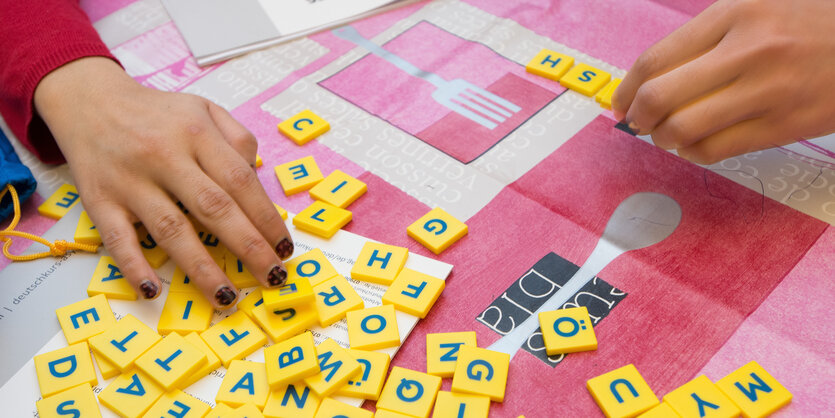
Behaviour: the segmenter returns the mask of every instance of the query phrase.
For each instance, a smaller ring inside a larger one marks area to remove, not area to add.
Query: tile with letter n
[[[529,317],[566,283],[578,270],[578,266],[552,252],[547,254],[517,279],[496,299],[477,316],[476,320],[502,336],[509,333],[515,324],[519,324]],[[596,327],[628,294],[612,286],[596,276],[560,308],[578,307],[583,306],[587,308],[592,325]],[[540,328],[521,347],[547,364],[554,367],[564,359],[565,354],[548,357]]]

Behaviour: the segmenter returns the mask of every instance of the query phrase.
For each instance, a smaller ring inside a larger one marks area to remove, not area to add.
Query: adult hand
[[[36,109],[50,128],[70,167],[86,210],[101,234],[103,242],[126,278],[142,296],[150,299],[158,296],[161,283],[140,250],[133,222],[141,220],[155,240],[202,290],[206,297],[218,308],[231,307],[237,296],[236,289],[201,244],[191,223],[174,202],[180,201],[197,220],[221,240],[265,286],[283,285],[286,275],[281,259],[292,255],[293,245],[286,226],[263,189],[254,171],[257,143],[253,135],[221,108],[207,100],[193,95],[162,92],[139,85],[111,60],[99,57],[90,57],[74,61],[48,74],[36,88],[34,100]]]
[[[720,0],[667,37],[651,47],[640,56],[614,94],[613,105],[615,116],[628,124],[633,131],[650,135],[657,146],[667,149],[676,149],[680,156],[701,164],[710,164],[729,157],[822,135],[835,130],[835,105],[832,100],[835,93],[835,2],[828,0]]]

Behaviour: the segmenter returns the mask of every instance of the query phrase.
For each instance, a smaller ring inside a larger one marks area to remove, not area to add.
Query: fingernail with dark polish
[[[287,271],[281,267],[275,265],[268,274],[267,280],[270,286],[280,286],[285,284],[287,279]]]
[[[141,283],[139,287],[145,299],[154,299],[158,294],[158,286],[149,280],[146,280]]]
[[[633,130],[625,121],[618,123],[618,124],[614,127],[622,131],[632,135],[638,135],[638,132]]]
[[[285,238],[278,243],[275,248],[277,254],[281,259],[285,259],[289,257],[293,254],[294,250],[294,245],[289,238]]]
[[[217,301],[221,306],[225,306],[229,305],[234,302],[237,296],[233,290],[226,286],[222,287],[216,292],[215,297]]]

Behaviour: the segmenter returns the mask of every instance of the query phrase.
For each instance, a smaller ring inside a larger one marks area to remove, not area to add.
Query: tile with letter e
[[[161,339],[160,335],[131,314],[127,314],[110,329],[89,339],[88,341],[92,349],[98,354],[104,357],[123,372],[132,366],[135,360]]]
[[[437,255],[441,253],[468,233],[468,226],[440,208],[436,207],[407,227],[407,234]]]
[[[140,249],[152,268],[156,269],[163,265],[169,258],[169,257],[163,248],[158,245],[145,226],[139,226],[136,231],[137,236],[139,240]]]
[[[145,416],[149,418],[203,418],[211,409],[209,405],[180,390],[174,390],[174,391],[163,394],[151,407]]]
[[[121,372],[117,366],[109,361],[105,358],[93,351],[93,357],[98,368],[99,373],[103,379],[109,379],[116,376],[121,373]]]
[[[166,391],[147,375],[133,368],[131,371],[120,375],[99,393],[97,401],[122,417],[129,418],[137,418],[142,416],[156,401]]]
[[[681,418],[666,402],[662,402],[651,408],[642,414],[638,415],[639,418]]]
[[[395,366],[391,371],[376,406],[378,408],[401,413],[420,418],[427,418],[432,410],[435,399],[442,382],[442,378]]]
[[[374,418],[374,414],[370,411],[341,402],[331,398],[323,399],[314,418]]]
[[[381,391],[387,374],[390,361],[390,356],[383,352],[348,349],[349,353],[360,365],[362,370],[354,377],[349,380],[346,385],[337,390],[336,395],[341,396],[345,396],[376,401],[379,397]]]
[[[340,208],[346,208],[367,191],[367,185],[363,182],[339,170],[337,168],[309,191],[311,198],[325,202]]]
[[[256,406],[252,404],[248,403],[234,409],[231,413],[224,415],[224,418],[264,418],[264,417],[260,409]]]
[[[526,66],[526,71],[554,81],[559,81],[562,76],[570,69],[574,62],[574,58],[548,49],[542,49]]]
[[[133,288],[126,280],[112,257],[102,255],[88,285],[87,290],[88,296],[93,296],[101,294],[111,299],[136,300],[137,296]]]
[[[243,264],[244,263],[233,254],[227,250],[224,255],[225,265],[225,272],[227,276],[236,288],[240,289],[259,286],[261,284]]]
[[[148,375],[167,391],[181,386],[192,374],[203,367],[207,361],[206,354],[186,341],[183,337],[176,333],[170,333],[135,360],[136,367]]]
[[[220,360],[216,355],[196,332],[192,332],[184,336],[184,339],[190,344],[207,355],[207,360],[202,367],[188,377],[182,384],[182,388],[187,388],[207,375],[212,371],[217,369],[221,364]]]
[[[263,288],[259,287],[254,289],[237,303],[236,307],[238,311],[242,311],[246,313],[251,319],[255,319],[252,312],[255,308],[263,304],[262,293]]]
[[[216,395],[215,400],[229,405],[234,407],[238,407],[248,403],[254,404],[259,408],[263,408],[266,402],[270,390],[267,379],[265,363],[255,362],[240,360],[233,360],[221,383],[221,385]]]
[[[611,74],[602,70],[597,69],[585,63],[580,63],[569,70],[560,80],[560,84],[565,87],[587,96],[592,96],[607,84],[611,78]]]
[[[38,207],[38,211],[40,215],[59,220],[70,211],[75,204],[79,202],[79,195],[75,186],[68,184],[64,184],[57,189],[53,194]]]
[[[320,326],[326,327],[340,320],[345,317],[347,312],[364,308],[364,302],[347,280],[341,276],[336,276],[314,287],[316,309],[318,314],[319,322]]]
[[[342,347],[332,339],[326,338],[323,342],[316,347],[317,358],[319,363],[320,372],[317,374],[304,379],[305,384],[311,388],[318,396],[323,398],[335,392],[349,380],[358,374],[361,370],[360,364],[349,354],[348,350]]]
[[[316,348],[312,333],[308,331],[299,335],[277,343],[264,349],[264,355],[268,382],[271,388],[276,389],[316,374],[319,372],[319,363],[316,356]]]
[[[738,406],[725,395],[705,375],[701,375],[668,393],[663,397],[663,401],[668,404],[683,418],[699,417],[712,418],[729,418],[739,416],[741,412]]]
[[[764,417],[772,414],[792,401],[792,394],[780,383],[755,361],[751,361],[723,378],[716,382],[716,386],[742,410],[742,414],[745,418]]]
[[[287,210],[275,203],[273,203],[275,208],[278,212],[282,219],[286,221],[287,217],[288,219],[288,214]]]
[[[310,110],[307,109],[285,120],[277,125],[279,132],[290,139],[298,145],[303,145],[328,131],[330,127],[329,123]]]
[[[100,410],[90,384],[86,383],[37,401],[36,406],[39,418],[55,418],[73,416],[87,418],[101,418]]]
[[[351,277],[354,279],[388,286],[392,283],[403,268],[408,257],[408,249],[401,247],[369,241],[364,244],[350,272]]]
[[[595,96],[595,100],[604,108],[608,110],[612,110],[612,98],[615,91],[621,82],[621,79],[615,78],[608,84]]]
[[[633,417],[659,404],[659,400],[633,364],[629,364],[588,380],[586,385],[593,398],[606,416],[610,418],[619,417]]]
[[[75,231],[74,238],[75,242],[93,245],[102,245],[102,240],[99,231],[92,222],[86,211],[82,211]]]
[[[263,411],[264,416],[268,418],[313,418],[320,404],[321,400],[312,390],[301,382],[298,382],[284,386],[280,389],[272,391],[269,396]]]
[[[543,312],[539,314],[539,321],[546,350],[549,356],[567,353],[595,350],[597,349],[597,340],[586,306]]]
[[[433,418],[487,418],[489,413],[490,403],[490,398],[484,396],[463,394],[443,391],[439,391],[436,400],[433,413]]]
[[[324,254],[318,247],[303,254],[293,258],[285,262],[285,266],[288,272],[288,281],[298,277],[302,277],[307,278],[311,286],[315,286],[329,279],[340,275]]]
[[[100,294],[63,307],[56,309],[56,313],[60,325],[69,345],[81,341],[85,341],[90,337],[98,334],[110,328],[116,324],[116,320],[114,315],[105,296]]]
[[[347,312],[347,323],[349,339],[351,348],[370,350],[374,350],[398,346],[400,343],[400,337],[396,319],[395,308],[391,305],[380,305],[380,306]]]
[[[274,342],[279,342],[296,335],[318,324],[318,316],[314,302],[290,308],[274,311],[266,309],[263,305],[256,307],[251,311],[253,319],[272,340]]]
[[[460,349],[464,346],[477,347],[476,333],[472,331],[467,332],[434,333],[426,335],[427,373],[441,377],[452,377],[454,373]]]
[[[300,159],[292,161],[279,165],[274,168],[275,173],[284,191],[285,195],[289,196],[310,189],[323,179],[322,174],[312,156],[307,156]]]
[[[397,310],[411,314],[420,318],[425,318],[439,297],[445,286],[445,281],[410,269],[404,267],[386,291],[382,297],[382,303],[395,306]]]
[[[297,214],[293,219],[292,223],[297,228],[306,232],[325,238],[330,238],[339,230],[352,220],[352,212],[317,200]]]
[[[215,311],[210,302],[200,293],[183,293],[170,291],[167,296],[165,303],[163,307],[157,327],[158,332],[163,335],[167,335],[172,332],[176,332],[183,335],[192,332],[200,332],[206,330],[209,326]]]
[[[92,386],[96,385],[98,381],[87,342],[81,342],[35,356],[33,360],[40,390],[43,397],[47,397],[77,385],[88,383]]]
[[[229,367],[232,360],[242,359],[262,347],[267,341],[267,337],[253,321],[242,311],[238,311],[199,334],[220,359],[224,367]]]
[[[302,277],[297,277],[292,279],[288,279],[285,284],[279,287],[264,289],[262,293],[263,304],[267,310],[273,311],[313,303],[315,298],[312,287],[307,279]]]
[[[466,393],[487,396],[492,400],[498,402],[503,402],[505,392],[510,359],[508,354],[470,346],[461,346],[451,387],[453,392]]]

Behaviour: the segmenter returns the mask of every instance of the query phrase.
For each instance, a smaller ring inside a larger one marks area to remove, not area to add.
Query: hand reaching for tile
[[[637,60],[615,93],[613,103],[616,119],[623,120],[635,131],[650,135],[657,146],[667,149],[677,149],[679,155],[695,162],[706,164],[745,153],[791,143],[802,138],[812,138],[835,130],[831,98],[835,92],[835,39],[832,35],[832,17],[835,13],[835,2],[823,0],[805,0],[790,2],[776,0],[742,1],[721,0],[643,53]]]

